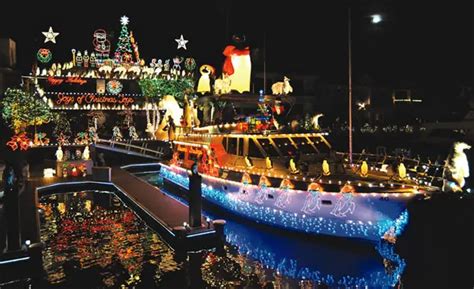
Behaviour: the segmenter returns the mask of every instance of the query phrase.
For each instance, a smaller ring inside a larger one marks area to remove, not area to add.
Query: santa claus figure
[[[229,76],[230,82],[230,89],[235,90],[241,93],[243,92],[250,91],[251,69],[251,64],[250,51],[249,47],[244,45],[245,41],[245,36],[240,37],[235,35],[232,38],[235,45],[229,45],[224,49],[223,53],[226,57],[223,68],[223,73]]]

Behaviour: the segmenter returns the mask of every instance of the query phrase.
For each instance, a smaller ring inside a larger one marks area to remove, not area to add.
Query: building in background
[[[1,38],[0,41],[0,95],[2,95],[8,87],[11,87],[19,85],[21,79],[20,74],[16,69],[17,60],[16,57],[16,45],[15,41],[9,38]]]

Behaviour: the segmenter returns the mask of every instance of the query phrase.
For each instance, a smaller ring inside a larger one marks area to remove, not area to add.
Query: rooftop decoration
[[[93,45],[96,52],[96,55],[100,60],[108,58],[110,53],[110,42],[107,38],[107,34],[105,30],[103,29],[98,29],[94,32],[93,37],[94,37],[93,41]]]
[[[120,33],[119,40],[115,53],[115,61],[118,63],[122,62],[126,62],[127,63],[132,62],[132,51],[130,37],[130,33],[128,32],[128,28],[129,18],[126,16],[122,16],[120,21],[122,25],[121,31]]]

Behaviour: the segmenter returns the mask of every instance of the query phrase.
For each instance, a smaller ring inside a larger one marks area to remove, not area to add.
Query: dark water
[[[174,253],[150,228],[129,209],[112,193],[95,191],[87,192],[56,194],[40,197],[40,205],[43,210],[41,217],[41,241],[45,243],[45,247],[43,251],[43,266],[45,273],[44,283],[38,287],[46,288],[152,288],[157,284],[163,283],[166,278],[171,278],[174,274],[182,272],[182,265],[174,261]]]

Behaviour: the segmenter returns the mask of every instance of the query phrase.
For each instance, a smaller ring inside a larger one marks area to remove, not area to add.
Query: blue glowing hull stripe
[[[203,196],[206,200],[232,212],[258,222],[287,229],[314,234],[322,234],[342,237],[359,238],[377,242],[392,226],[396,235],[400,235],[408,221],[408,213],[405,205],[414,197],[413,193],[396,197],[387,197],[381,198],[381,194],[351,194],[327,193],[318,195],[310,192],[298,191],[287,191],[268,187],[262,194],[262,189],[256,186],[232,182],[221,179],[204,176],[202,187]],[[171,182],[188,190],[188,179],[186,170],[161,164],[160,175]],[[271,199],[267,195],[272,195]]]

